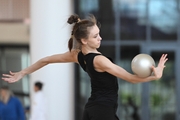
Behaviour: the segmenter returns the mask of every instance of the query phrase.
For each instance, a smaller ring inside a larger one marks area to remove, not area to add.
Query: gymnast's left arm
[[[26,68],[18,72],[11,72],[10,70],[9,74],[2,74],[2,80],[6,81],[10,83],[16,82],[23,78],[25,75],[30,74],[49,64],[54,63],[60,63],[75,62],[77,63],[77,56],[78,52],[76,50],[72,50],[67,52],[66,52],[62,54],[57,54],[50,56],[45,57],[39,60],[33,64]]]

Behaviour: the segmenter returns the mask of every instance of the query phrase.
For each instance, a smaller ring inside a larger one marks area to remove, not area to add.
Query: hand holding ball
[[[152,66],[155,66],[155,62],[154,60],[150,55],[146,54],[140,54],[136,55],[133,59],[131,63],[131,68],[134,73],[135,74],[139,76],[140,77],[147,77],[151,75],[152,73]]]

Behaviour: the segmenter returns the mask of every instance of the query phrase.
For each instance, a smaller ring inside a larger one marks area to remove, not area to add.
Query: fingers
[[[160,61],[164,60],[168,61],[166,60],[167,58],[167,54],[163,54],[160,59]]]
[[[2,74],[2,76],[7,77],[11,77],[15,75],[16,74],[10,71],[9,74]]]
[[[16,74],[10,71],[8,72],[12,75],[14,75]]]
[[[155,69],[155,66],[151,66],[152,69]]]
[[[160,59],[159,62],[158,66],[161,66],[166,67],[164,65],[168,59],[167,56],[167,54],[163,54]]]
[[[17,81],[11,78],[8,78],[2,77],[2,81],[3,80],[9,83],[13,83]]]
[[[12,75],[6,74],[1,74],[5,77],[9,77],[7,78],[12,77]]]
[[[13,79],[13,77],[15,74],[11,72],[9,73],[11,74],[2,74],[3,77],[1,79],[9,83],[17,82]]]

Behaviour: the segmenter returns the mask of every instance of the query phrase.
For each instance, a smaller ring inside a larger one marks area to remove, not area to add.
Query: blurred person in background
[[[47,107],[46,100],[45,96],[44,96],[42,91],[43,85],[43,83],[38,81],[39,82],[35,82],[34,87],[34,91],[35,91],[34,95],[32,99],[31,114],[30,120],[47,120],[46,105]]]
[[[6,86],[2,86],[0,89],[0,120],[25,120],[25,112],[22,104],[18,98],[14,96],[13,95],[9,88]]]

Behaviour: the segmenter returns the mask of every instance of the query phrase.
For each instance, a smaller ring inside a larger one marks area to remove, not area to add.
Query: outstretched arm
[[[132,83],[147,82],[152,80],[156,80],[161,78],[163,73],[163,68],[164,70],[165,65],[164,65],[168,59],[167,58],[167,54],[163,54],[160,59],[157,67],[152,66],[152,69],[154,73],[154,75],[144,78],[139,77],[136,75],[134,75],[126,71],[126,70],[119,66],[111,62],[110,60],[103,56],[99,56],[95,57],[94,64],[96,70],[100,72],[107,72],[117,77]]]
[[[76,50],[72,50],[71,52],[69,51],[65,53],[61,54],[58,54],[50,56],[45,57],[39,60],[30,66],[18,72],[11,72],[10,70],[9,74],[3,74],[2,80],[6,81],[10,83],[16,82],[17,81],[24,77],[25,75],[30,74],[43,67],[49,64],[54,63],[61,63],[72,62],[76,62],[77,64],[77,56],[78,52]]]

